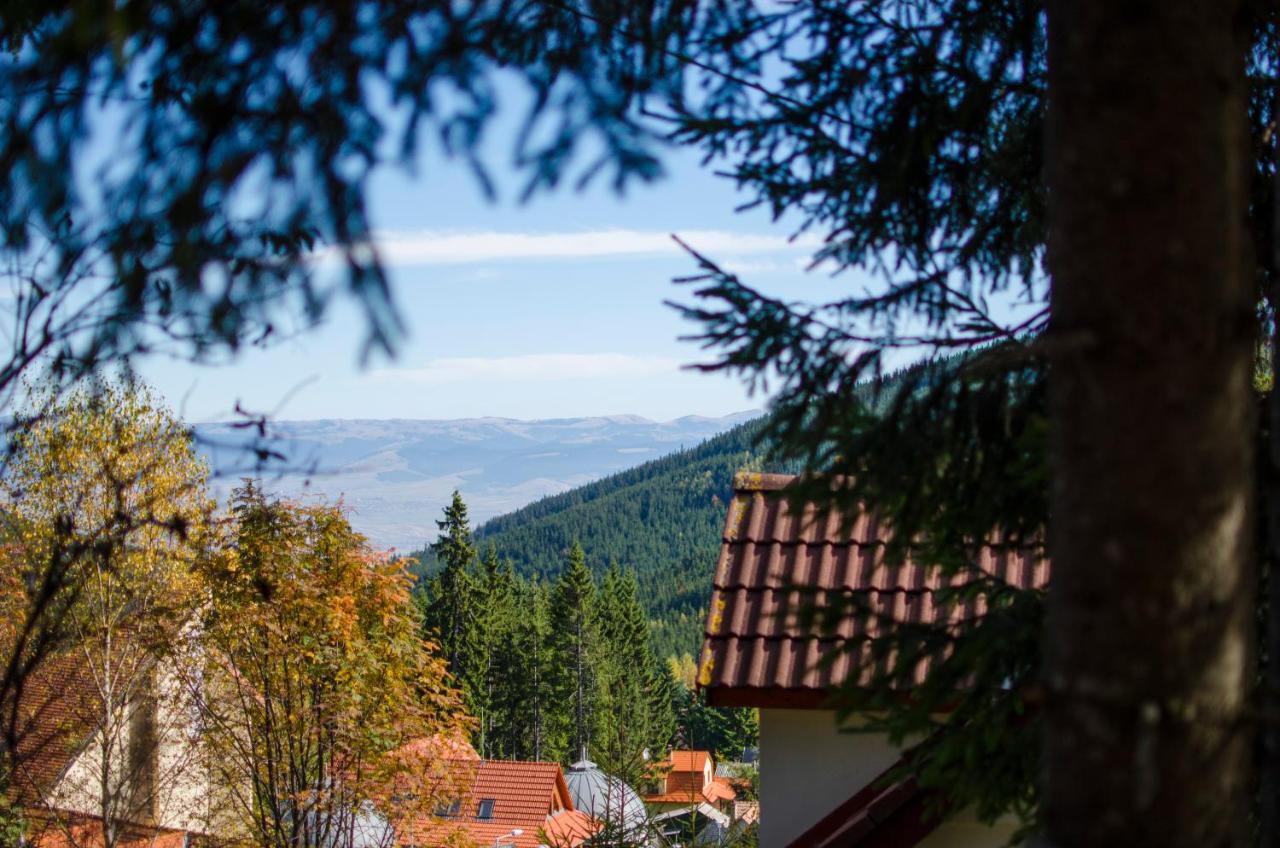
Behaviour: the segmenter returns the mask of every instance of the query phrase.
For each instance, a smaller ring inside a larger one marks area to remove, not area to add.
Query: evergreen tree
[[[754,709],[713,707],[706,703],[703,693],[676,683],[674,689],[677,730],[676,745],[682,748],[710,751],[720,761],[731,761],[740,759],[744,748],[758,746],[759,726],[758,711]]]
[[[465,504],[459,492],[455,489],[450,506],[445,507],[443,519],[436,521],[440,532],[437,540],[431,547],[442,567],[429,583],[424,622],[428,635],[436,640],[454,678],[473,704],[477,683],[474,672],[475,644],[475,582],[470,570],[476,552]]]
[[[597,699],[597,680],[594,666],[598,637],[595,609],[595,587],[581,545],[574,541],[552,593],[550,616],[551,627],[550,640],[554,693],[557,707],[549,736],[550,750],[561,759],[579,757],[590,745]]]
[[[597,665],[601,677],[598,734],[594,747],[596,761],[609,766],[605,769],[632,782],[639,779],[644,749],[656,752],[665,749],[675,727],[670,693],[661,686],[662,671],[652,652],[648,619],[639,601],[636,574],[630,569],[624,571],[614,565],[603,578],[598,606],[598,618],[601,641]]]
[[[497,685],[494,698],[496,712],[502,717],[500,726],[494,729],[495,743],[502,756],[515,759],[542,760],[549,758],[552,746],[548,745],[548,717],[556,714],[551,671],[549,605],[547,587],[535,578],[527,582],[521,581],[516,584],[512,638],[498,648],[495,659]]]
[[[479,721],[477,747],[482,757],[497,758],[507,756],[503,731],[510,721],[498,696],[505,676],[512,671],[512,647],[514,643],[516,610],[516,583],[510,564],[499,557],[496,547],[491,543],[486,550],[476,582],[475,613],[472,617],[474,635],[470,641],[476,648],[475,666],[472,676],[476,683],[473,695],[473,705]]]

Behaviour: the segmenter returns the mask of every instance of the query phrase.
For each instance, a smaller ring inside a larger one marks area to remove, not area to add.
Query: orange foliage
[[[208,687],[227,783],[249,827],[263,845],[308,844],[322,822],[340,821],[354,810],[374,808],[386,821],[433,807],[443,788],[433,764],[441,752],[415,739],[462,739],[470,725],[459,694],[450,684],[443,661],[420,636],[420,621],[411,598],[412,578],[403,564],[372,550],[337,508],[268,501],[251,484],[237,493],[226,553],[208,562],[205,575],[212,603],[204,627],[214,662]]]

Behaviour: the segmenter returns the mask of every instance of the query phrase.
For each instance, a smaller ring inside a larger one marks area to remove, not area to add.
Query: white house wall
[[[1016,819],[1012,816],[990,825],[979,822],[970,811],[964,811],[949,818],[917,845],[917,848],[1003,848],[1009,844],[1017,826]]]
[[[167,667],[158,674],[154,723],[156,738],[154,785],[155,824],[161,827],[202,832],[211,831],[210,809],[215,793],[197,734],[196,715],[189,688]],[[101,773],[103,746],[100,732],[95,732],[44,800],[53,809],[96,816],[101,810]],[[118,720],[119,738],[111,753],[110,773],[116,782],[125,775],[127,753],[131,744],[132,725],[121,716]]]
[[[760,848],[782,848],[880,774],[899,758],[900,752],[881,734],[841,733],[837,731],[834,712],[820,710],[760,709]]]
[[[760,709],[760,848],[783,848],[895,763],[902,753],[882,734],[839,733],[833,711],[811,710]],[[1002,848],[1008,844],[1017,826],[1012,816],[991,826],[981,823],[968,810],[952,815],[915,848]]]

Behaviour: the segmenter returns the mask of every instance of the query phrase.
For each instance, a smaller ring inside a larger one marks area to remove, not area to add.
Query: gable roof
[[[669,787],[667,792],[643,795],[644,802],[652,804],[685,804],[704,803],[715,804],[725,801],[735,800],[737,793],[727,781],[720,779],[714,779],[701,786],[689,785],[678,787]]]
[[[92,732],[92,717],[100,703],[89,667],[74,650],[44,658],[24,680],[18,702],[11,788],[20,804],[29,805],[41,804],[86,744]]]
[[[701,750],[672,750],[669,759],[669,772],[703,772],[711,759],[710,752]]]
[[[572,809],[573,805],[560,767],[557,763],[481,760],[468,799],[478,811],[481,800],[494,800],[492,819],[494,823],[510,823],[514,825],[532,821],[540,824],[551,812],[561,809]]]
[[[959,607],[935,603],[934,590],[970,578],[945,575],[909,556],[899,565],[886,564],[884,554],[890,532],[874,510],[859,512],[848,522],[840,512],[822,512],[812,503],[795,503],[785,495],[796,476],[740,473],[736,475],[714,578],[698,680],[711,705],[805,708],[823,707],[837,687],[870,674],[865,643],[860,651],[848,650],[850,641],[875,637],[875,618],[914,623],[938,623],[981,615],[986,611],[981,600]],[[1047,586],[1050,566],[1032,547],[1016,547],[996,537],[982,546],[976,565],[987,573],[1023,588]],[[800,607],[825,604],[829,597],[848,592],[860,594],[873,616],[846,616],[834,633],[825,633],[801,626],[793,612]]]
[[[665,792],[645,794],[643,798],[646,802],[668,804],[672,803],[685,804],[705,802],[712,804],[736,798],[736,792],[727,780],[720,778],[713,772],[710,780],[703,780],[713,763],[710,752],[699,750],[672,750],[668,759],[654,765],[653,774],[666,777]]]

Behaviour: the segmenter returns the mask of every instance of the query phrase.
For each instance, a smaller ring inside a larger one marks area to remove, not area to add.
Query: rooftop
[[[711,760],[711,756],[708,751],[694,750],[672,750],[667,765],[670,772],[701,772],[705,770]]]
[[[457,797],[442,803],[436,816],[426,816],[410,824],[400,826],[399,844],[405,846],[437,845],[457,832],[484,847],[500,843],[515,848],[535,848],[549,838],[558,846],[578,845],[595,830],[596,824],[588,815],[575,809],[560,767],[557,763],[513,761],[481,760],[464,757],[447,761],[452,783],[460,788]]]
[[[948,575],[907,555],[902,563],[890,564],[884,558],[890,531],[873,509],[845,515],[786,497],[795,476],[740,473],[735,479],[713,583],[713,594],[705,629],[699,683],[713,706],[822,707],[837,687],[870,673],[865,642],[885,626],[878,622],[927,624],[961,620],[986,612],[981,598],[961,606],[937,603],[936,589],[972,578],[968,575]],[[982,545],[975,566],[985,573],[1019,587],[1045,587],[1050,565],[1031,547],[1014,545],[996,535]],[[798,622],[797,609],[823,605],[845,592],[860,595],[869,616],[846,616],[831,633]],[[865,643],[859,650],[849,649],[854,640]]]

